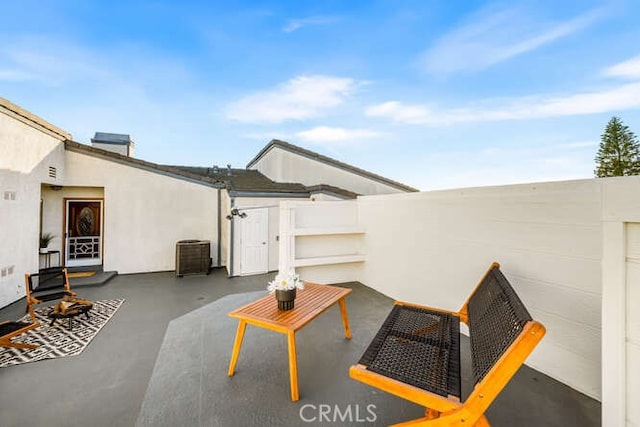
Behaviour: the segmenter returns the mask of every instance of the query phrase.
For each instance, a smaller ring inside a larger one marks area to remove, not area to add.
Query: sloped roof
[[[284,141],[273,139],[247,164],[247,168],[249,168],[259,161],[269,151],[275,147],[327,164],[390,186],[408,192],[417,192],[419,190],[401,183],[348,164],[320,154]]]
[[[218,188],[222,188],[224,184],[214,178],[193,173],[173,167],[165,166],[119,154],[114,152],[68,140],[65,140],[65,150],[76,152],[94,157],[112,161],[145,170],[184,180]]]
[[[53,133],[63,140],[72,139],[71,134],[55,126],[41,118],[35,115],[4,98],[0,97],[0,106],[14,114],[19,119],[22,121]]]
[[[231,169],[229,175],[229,169],[225,168],[218,168],[217,170],[211,167],[172,166],[168,166],[182,171],[216,180],[224,183],[226,187],[230,192],[246,193],[291,193],[303,195],[308,195],[308,190],[304,185],[297,183],[286,183],[274,182],[257,170],[247,169]]]
[[[318,184],[320,185],[308,186],[306,187],[308,191],[312,194],[318,193],[322,193],[326,194],[333,195],[346,199],[354,199],[358,197],[357,193],[335,186],[324,184]]]
[[[65,143],[65,149],[71,151],[111,161],[184,180],[218,188],[227,188],[230,193],[238,195],[286,195],[292,197],[308,197],[310,192],[304,185],[297,183],[279,183],[271,180],[257,170],[239,169],[231,169],[231,175],[227,168],[219,168],[217,171],[209,167],[201,167],[166,165],[162,165],[122,155],[114,152],[68,140]]]

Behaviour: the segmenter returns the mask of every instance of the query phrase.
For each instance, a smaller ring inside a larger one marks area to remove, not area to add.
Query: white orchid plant
[[[287,273],[279,273],[275,276],[274,280],[268,283],[267,289],[271,294],[277,290],[283,290],[304,289],[304,285],[303,281],[299,277],[299,275],[294,273],[292,270]]]

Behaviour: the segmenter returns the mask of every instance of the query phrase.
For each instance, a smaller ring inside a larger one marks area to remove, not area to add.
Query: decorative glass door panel
[[[66,240],[65,252],[66,266],[83,266],[98,265],[102,264],[102,201],[96,200],[66,200],[66,230],[65,234]]]

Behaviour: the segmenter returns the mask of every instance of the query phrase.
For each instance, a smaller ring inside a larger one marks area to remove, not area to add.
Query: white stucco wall
[[[195,239],[212,241],[211,252],[215,265],[218,241],[217,230],[217,191],[213,188],[123,164],[67,150],[66,154],[67,170],[65,185],[81,187],[104,187],[104,270],[117,270],[121,274],[130,273],[175,270],[175,245],[178,240]]]
[[[7,305],[25,295],[24,282],[24,274],[37,272],[38,264],[40,195],[41,183],[58,184],[64,179],[64,151],[61,137],[20,120],[0,106],[0,307]],[[55,168],[55,178],[49,176],[50,167]]]
[[[317,201],[339,201],[344,200],[346,199],[342,198],[329,194],[323,193],[314,193],[310,198],[310,200]]]
[[[602,187],[603,215],[603,265],[602,284],[603,291],[602,308],[603,328],[602,343],[602,419],[607,421],[607,425],[619,425],[636,426],[640,420],[640,412],[637,405],[637,398],[640,394],[640,381],[638,381],[638,366],[640,366],[640,337],[638,333],[638,313],[640,313],[640,276],[637,264],[640,259],[638,241],[640,222],[640,176],[611,178],[597,180]]]
[[[625,231],[626,235],[626,267],[625,271],[626,277],[626,288],[624,289],[626,298],[625,317],[626,328],[624,336],[625,347],[625,377],[626,411],[625,417],[628,427],[640,425],[640,408],[637,404],[640,399],[640,223],[627,223]]]
[[[320,184],[326,184],[349,190],[361,194],[386,194],[403,192],[398,189],[380,182],[316,160],[284,150],[276,146],[271,149],[250,168],[256,169],[274,181],[279,182],[295,182],[310,186]]]

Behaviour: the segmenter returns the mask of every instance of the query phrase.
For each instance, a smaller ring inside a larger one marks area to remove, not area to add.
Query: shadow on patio
[[[226,376],[238,320],[226,316],[228,312],[265,294],[266,283],[273,275],[264,275],[229,279],[219,269],[208,276],[194,276],[177,279],[171,272],[120,276],[103,286],[75,288],[81,296],[90,299],[124,298],[126,303],[80,356],[42,361],[0,369],[0,408],[3,426],[43,425],[98,426],[216,426],[385,425],[420,417],[423,408],[350,379],[347,368],[358,360],[391,308],[392,300],[358,283],[342,284],[354,290],[346,299],[353,337],[345,341],[338,307],[334,306],[297,333],[298,369],[300,401],[290,402],[286,336],[248,326],[234,378]],[[600,404],[549,377],[524,366],[486,412],[493,426],[600,426]],[[23,314],[24,302],[20,301],[0,311],[0,319],[16,319]],[[463,370],[463,398],[469,393],[471,372]],[[462,339],[463,366],[468,366],[468,340]]]

